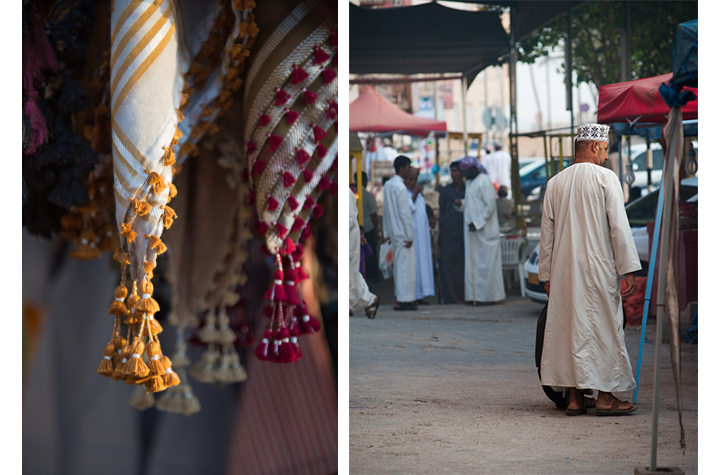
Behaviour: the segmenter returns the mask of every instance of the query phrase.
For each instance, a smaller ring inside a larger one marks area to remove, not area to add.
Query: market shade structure
[[[483,63],[485,59],[505,54],[509,47],[508,37],[496,12],[470,12],[445,7],[437,3],[431,3],[407,7],[380,9],[363,8],[349,3],[350,26],[350,73],[359,74],[385,73],[402,74],[462,72],[472,81],[476,74],[484,68]]]
[[[417,117],[404,111],[390,102],[374,90],[372,86],[368,85],[361,90],[359,97],[349,105],[349,132],[395,132],[403,134],[418,136],[425,136],[432,132],[446,132],[446,122]]]
[[[394,74],[439,73],[463,73],[469,86],[477,74],[488,66],[491,61],[510,52],[510,39],[503,27],[497,13],[490,11],[466,11],[445,7],[435,2],[414,6],[380,9],[370,9],[350,4],[350,73],[361,74],[389,73]],[[511,7],[517,19],[516,41],[523,39],[537,29],[549,23],[584,1],[550,1],[546,2],[518,0],[506,1],[454,0],[463,3],[475,3]]]
[[[637,119],[639,123],[663,123],[670,112],[670,108],[664,100],[659,91],[660,84],[667,83],[673,76],[673,72],[663,75],[631,81],[601,86],[599,92],[597,119],[599,123],[609,123],[633,121]],[[698,99],[687,103],[682,108],[684,120],[698,119]],[[697,88],[684,87],[684,90],[690,90],[697,95]]]

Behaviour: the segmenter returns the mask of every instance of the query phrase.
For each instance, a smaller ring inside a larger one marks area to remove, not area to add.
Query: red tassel
[[[279,106],[283,105],[291,99],[292,95],[287,92],[281,89],[277,88],[275,88],[276,96],[275,94],[274,105]]]
[[[328,177],[324,175],[321,179],[319,183],[319,188],[323,191],[327,190],[330,186],[331,185],[331,181]]]
[[[314,46],[315,51],[314,55],[313,64],[316,65],[322,63],[326,61],[330,58],[330,55],[316,45],[317,46]]]
[[[289,304],[298,305],[300,301],[298,297],[296,286],[296,273],[294,268],[285,270],[286,279],[285,286],[287,297],[287,301]]]
[[[305,241],[311,237],[312,237],[312,231],[309,226],[306,226],[303,231],[301,237],[301,239]]]
[[[256,194],[254,190],[250,190],[248,195],[247,202],[248,205],[251,205],[255,203],[255,200]]]
[[[327,152],[327,147],[321,143],[320,142],[316,148],[316,150],[320,158],[324,158],[326,156]]]
[[[308,183],[312,180],[313,176],[313,174],[310,170],[306,169],[304,169],[303,172],[304,178],[307,183]]]
[[[331,39],[331,44],[332,46],[336,46],[338,45],[337,36],[337,30],[333,30],[332,32]]]
[[[337,186],[337,182],[333,181],[331,184],[329,192],[330,196],[334,196],[337,195],[338,190]]]
[[[313,129],[315,141],[320,141],[324,139],[326,135],[326,132],[320,127],[314,124],[310,125]]]
[[[333,69],[329,68],[324,68],[322,75],[323,73],[324,82],[327,84],[331,83],[337,76],[337,72]]]
[[[270,342],[267,359],[271,362],[277,363],[281,362],[280,345],[280,340],[278,340],[277,335],[274,335]]]
[[[296,336],[295,337],[292,333],[291,336],[290,341],[293,349],[296,355],[296,357],[295,361],[297,361],[302,358],[303,358],[303,354],[299,344],[298,344]]]
[[[326,117],[329,119],[335,119],[337,118],[338,110],[338,103],[333,101],[329,101],[329,106],[327,110],[326,111]]]
[[[255,176],[261,173],[266,167],[266,162],[265,162],[261,160],[256,160],[253,165],[252,171],[252,175]]]
[[[291,77],[290,84],[294,85],[299,83],[303,81],[310,76],[309,74],[295,63],[291,66],[295,69],[294,70]]]
[[[280,329],[278,333],[278,337],[280,341],[279,349],[280,353],[280,362],[285,363],[291,363],[295,362],[297,357],[296,352],[292,345],[290,341],[290,335],[288,329],[284,327]]]
[[[301,330],[301,334],[310,334],[318,332],[320,329],[320,323],[314,318],[309,315],[305,303],[301,302],[299,306],[297,307],[296,312],[299,317]]]
[[[270,345],[272,334],[271,329],[267,329],[264,333],[262,340],[254,351],[255,356],[260,360],[265,361],[268,357],[268,349]]]
[[[291,186],[295,183],[295,179],[293,175],[289,172],[285,171],[283,175],[283,183],[285,188],[287,188]]]
[[[293,241],[289,238],[286,238],[283,243],[282,246],[281,255],[285,256],[293,253],[295,249],[295,245]]]
[[[264,236],[268,230],[268,224],[260,220],[257,224],[257,231],[259,235]]]
[[[316,204],[313,198],[309,195],[306,199],[303,206],[304,209],[309,209],[313,208]]]
[[[280,223],[276,223],[275,228],[275,230],[279,238],[283,238],[288,232],[288,229]]]
[[[297,216],[294,221],[292,228],[295,231],[300,231],[306,224],[304,220],[299,216]]]
[[[263,126],[267,125],[270,121],[270,116],[266,114],[260,113],[259,115],[259,119],[258,126]]]
[[[273,305],[268,305],[263,309],[262,314],[263,316],[270,319],[271,318],[274,316],[274,309]]]
[[[277,269],[274,273],[274,280],[272,285],[270,286],[265,295],[265,299],[267,300],[284,302],[286,299],[286,295],[285,290],[283,284],[283,272]]]
[[[296,160],[299,165],[303,165],[312,157],[303,149],[297,149],[296,156]]]
[[[289,195],[288,199],[287,197],[287,202],[289,206],[291,211],[295,211],[298,207],[298,202],[294,196]]]
[[[292,125],[299,117],[299,113],[295,111],[288,109],[287,110],[285,117],[286,115],[286,120],[289,125]]]
[[[324,209],[323,208],[321,205],[317,204],[316,205],[313,210],[312,214],[313,218],[317,219],[321,217],[323,214]]]
[[[247,154],[249,154],[256,150],[256,146],[250,139],[247,143]]]
[[[272,134],[268,134],[267,136],[269,141],[270,147],[270,152],[272,153],[279,147],[283,140],[283,138]]]
[[[303,88],[302,90],[303,92],[304,102],[307,104],[312,104],[317,100],[318,96],[317,94],[307,89]]]
[[[300,262],[297,262],[296,266],[297,278],[297,282],[301,282],[308,279],[308,276],[302,266]],[[300,256],[299,259],[300,261]]]
[[[294,262],[298,264],[303,254],[303,247],[300,243],[298,244],[297,244],[295,249],[293,253],[292,254],[292,258]]]
[[[267,209],[271,211],[279,208],[280,202],[271,196],[269,195],[267,198]]]

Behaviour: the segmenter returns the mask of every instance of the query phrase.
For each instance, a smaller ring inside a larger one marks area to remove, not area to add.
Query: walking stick
[[[473,245],[473,232],[469,230],[470,242],[470,247],[472,276],[473,290],[473,306],[477,305],[476,304],[476,300],[475,279],[474,254]]]

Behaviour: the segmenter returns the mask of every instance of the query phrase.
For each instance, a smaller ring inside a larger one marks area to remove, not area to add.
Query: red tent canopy
[[[396,132],[409,135],[422,136],[427,135],[431,132],[446,132],[446,123],[442,121],[437,121],[415,116],[404,111],[376,92],[372,86],[367,85],[362,90],[359,96],[349,107],[349,132]]]
[[[602,86],[599,91],[597,119],[599,123],[610,123],[632,121],[638,118],[640,123],[663,123],[670,109],[661,96],[658,88],[661,84],[670,80],[674,74],[670,73],[664,75]],[[697,119],[698,115],[698,99],[688,102],[682,109],[684,120]],[[689,90],[698,95],[698,88],[691,88],[685,87],[684,90]]]

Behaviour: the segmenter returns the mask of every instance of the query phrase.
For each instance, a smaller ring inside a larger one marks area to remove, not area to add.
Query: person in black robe
[[[464,223],[463,212],[455,209],[454,205],[460,206],[465,194],[465,188],[462,173],[459,166],[459,162],[453,162],[450,166],[452,181],[453,182],[441,188],[439,196],[439,244],[440,248],[439,269],[441,292],[441,300],[443,304],[464,303],[464,252],[463,229]]]

